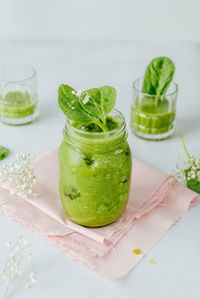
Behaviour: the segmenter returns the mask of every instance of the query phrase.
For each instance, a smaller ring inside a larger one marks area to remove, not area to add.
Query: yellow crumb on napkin
[[[139,248],[137,249],[133,249],[132,252],[137,255],[141,254],[142,252]]]

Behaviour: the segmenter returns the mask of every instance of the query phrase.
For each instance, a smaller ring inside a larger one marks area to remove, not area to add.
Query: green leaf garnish
[[[5,148],[7,147],[0,146],[0,160],[2,160],[6,158],[9,153],[9,149]]]
[[[115,88],[108,86],[104,86],[99,88],[101,96],[101,109],[105,119],[105,117],[114,107],[116,102],[116,98],[117,94]]]
[[[146,70],[143,83],[142,92],[148,94],[155,95],[159,96],[165,94],[169,85],[173,78],[175,70],[175,66],[171,59],[167,57],[160,57],[153,59],[148,66]]]
[[[106,131],[108,130],[106,118],[110,111],[114,108],[116,100],[116,91],[113,87],[109,86],[103,86],[99,88],[95,88],[84,91],[76,91],[71,87],[65,84],[59,85],[58,94],[58,102],[61,109],[66,116],[72,121],[84,126],[87,126],[91,124],[96,124],[101,130]]]
[[[102,119],[104,117],[100,108],[101,102],[101,97],[100,92],[98,88],[92,88],[94,89],[87,90],[82,93],[79,98],[79,101],[81,105],[83,110],[84,110],[89,114],[96,118]]]
[[[67,85],[63,84],[59,86],[58,93],[58,102],[60,107],[63,112],[69,119],[81,124],[86,125],[87,125],[94,122],[93,116],[88,114],[82,107],[77,96],[71,92],[75,92],[75,90],[71,87]]]

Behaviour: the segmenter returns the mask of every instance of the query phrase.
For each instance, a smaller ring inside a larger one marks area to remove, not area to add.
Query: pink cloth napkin
[[[126,210],[118,220],[112,224],[105,227],[97,228],[86,228],[75,224],[70,221],[66,215],[59,200],[58,183],[58,165],[57,156],[58,148],[55,148],[35,159],[34,164],[35,173],[39,178],[39,183],[37,187],[37,198],[31,199],[18,195],[18,200],[11,201],[1,207],[0,210],[5,214],[25,224],[32,229],[37,231],[50,241],[57,245],[58,248],[77,261],[104,277],[112,279],[124,276],[130,269],[134,267],[137,263],[160,238],[179,217],[186,211],[190,203],[198,198],[197,194],[181,185],[174,180],[170,182],[168,175],[140,161],[133,159],[133,168],[131,189],[129,201]],[[13,187],[11,182],[2,182],[0,189],[0,204],[7,200],[12,199],[8,191]],[[136,248],[140,248],[143,254],[134,255],[132,250]]]

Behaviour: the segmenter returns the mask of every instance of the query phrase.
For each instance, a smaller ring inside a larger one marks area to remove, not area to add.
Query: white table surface
[[[125,116],[129,132],[129,141],[133,154],[137,157],[167,172],[175,167],[176,156],[180,155],[185,158],[178,135],[183,134],[189,149],[195,154],[200,156],[200,45],[192,43],[166,43],[155,44],[130,42],[116,43],[81,42],[15,41],[0,40],[0,64],[21,62],[33,65],[38,72],[38,85],[41,108],[40,117],[37,122],[25,126],[17,127],[0,124],[0,144],[8,147],[11,151],[9,160],[14,159],[15,155],[22,151],[37,155],[60,143],[62,138],[62,129],[66,120],[57,105],[57,89],[59,84],[65,82],[79,90],[108,84],[115,86],[118,92],[117,106]],[[6,256],[6,249],[3,244],[7,241],[15,241],[21,233],[32,245],[33,258],[27,266],[26,271],[36,271],[39,279],[33,289],[21,293],[17,298],[24,299],[42,298],[55,299],[100,299],[104,298],[127,299],[131,298],[140,299],[187,299],[200,298],[200,206],[199,202],[186,213],[166,234],[153,248],[147,255],[125,278],[115,281],[107,281],[92,273],[64,255],[56,248],[38,235],[22,225],[0,214],[0,267],[2,267]],[[180,89],[178,99],[177,129],[173,138],[160,142],[148,142],[137,138],[130,133],[130,125],[131,86],[133,80],[142,76],[149,61],[156,56],[169,56],[174,60],[176,67],[175,80],[178,84]],[[151,258],[155,259],[157,263],[154,267],[148,263]]]

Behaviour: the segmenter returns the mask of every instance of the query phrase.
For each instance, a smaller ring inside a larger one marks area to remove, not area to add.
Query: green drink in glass
[[[171,66],[172,62],[168,60],[169,59],[160,57],[152,61],[146,70],[145,77],[137,80],[133,84],[133,103],[131,109],[131,128],[133,133],[137,136],[148,140],[160,140],[165,139],[172,135],[175,129],[176,105],[178,91],[178,87],[176,83],[172,81],[174,70]],[[161,74],[159,75],[159,69]]]
[[[36,71],[31,67],[23,65],[6,65],[0,67],[0,117],[1,121],[7,124],[14,125],[20,125],[32,122],[38,117],[39,110],[38,105],[37,83],[36,78]]]

